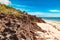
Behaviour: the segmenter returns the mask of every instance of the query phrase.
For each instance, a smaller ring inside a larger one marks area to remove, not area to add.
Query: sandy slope
[[[60,23],[55,21],[48,21],[44,20],[48,23],[37,23],[38,26],[42,28],[42,29],[46,31],[45,33],[41,32],[36,32],[40,35],[43,35],[43,38],[44,36],[46,40],[60,40],[60,30],[59,32],[60,28]]]

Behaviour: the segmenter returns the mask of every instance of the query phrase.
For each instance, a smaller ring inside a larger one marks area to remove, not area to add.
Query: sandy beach
[[[50,23],[56,23],[60,24],[60,21],[56,21],[50,20],[44,20],[45,22]]]
[[[60,22],[57,21],[45,20],[46,23],[37,23],[37,25],[41,28],[43,28],[41,29],[46,31],[46,33],[41,33],[39,34],[44,35],[45,39],[50,40],[60,40]]]

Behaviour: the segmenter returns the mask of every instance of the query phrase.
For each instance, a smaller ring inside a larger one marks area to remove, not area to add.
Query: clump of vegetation
[[[4,4],[0,4],[0,12],[8,14],[15,14],[15,16],[19,17],[17,16],[27,15],[27,12],[23,11],[23,12],[12,7],[13,6],[8,6]]]
[[[2,9],[0,9],[0,12],[4,12],[4,10]]]
[[[11,12],[14,13],[14,12],[18,13],[20,10],[19,11],[12,7],[13,6],[8,6],[4,4],[0,4],[0,12],[2,12],[10,14]]]
[[[23,14],[15,14],[16,17],[23,16]]]
[[[8,12],[8,14],[12,14],[12,12]]]

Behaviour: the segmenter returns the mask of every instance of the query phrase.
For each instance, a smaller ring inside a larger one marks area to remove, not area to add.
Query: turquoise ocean
[[[41,17],[42,19],[47,20],[59,21],[60,21],[60,17]]]

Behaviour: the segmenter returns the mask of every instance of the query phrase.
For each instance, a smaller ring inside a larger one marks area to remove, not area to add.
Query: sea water
[[[42,19],[47,20],[59,21],[60,21],[60,17],[41,17]]]

